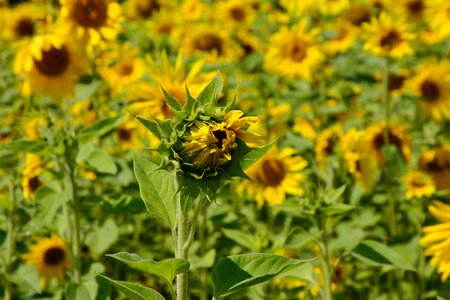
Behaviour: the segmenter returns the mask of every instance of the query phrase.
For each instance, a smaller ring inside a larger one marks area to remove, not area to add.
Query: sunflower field
[[[143,300],[213,300],[368,299],[381,300],[450,299],[450,0],[4,0],[0,0],[0,298],[7,300],[37,299],[96,300],[120,299]]]

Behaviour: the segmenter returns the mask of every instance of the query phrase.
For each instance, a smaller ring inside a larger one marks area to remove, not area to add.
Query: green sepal
[[[221,78],[220,71],[218,71],[215,76],[208,84],[200,93],[197,99],[200,103],[206,107],[206,111],[209,115],[210,114],[214,113],[217,105],[217,100],[223,88],[223,82]]]
[[[171,109],[172,112],[174,112],[174,110],[179,111],[181,111],[183,108],[180,103],[179,103],[177,99],[176,99],[171,95],[161,86],[161,88],[164,94],[168,105]]]

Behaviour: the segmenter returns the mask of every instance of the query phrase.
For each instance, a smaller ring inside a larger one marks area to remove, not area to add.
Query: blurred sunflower
[[[184,105],[186,97],[186,86],[188,86],[190,94],[195,98],[200,92],[214,76],[215,72],[201,72],[205,62],[200,60],[194,63],[188,71],[183,62],[183,52],[179,51],[174,65],[170,60],[169,56],[164,52],[159,56],[159,61],[147,56],[147,73],[154,82],[142,82],[128,93],[128,97],[131,102],[129,109],[148,119],[155,117],[161,119],[173,118],[173,115],[168,106],[164,95],[161,89],[161,86],[181,104]]]
[[[426,197],[430,196],[436,192],[436,188],[431,177],[424,173],[419,171],[409,171],[403,179],[403,181],[406,191],[405,198],[408,200],[414,198],[419,198]]]
[[[411,80],[410,84],[415,96],[421,98],[420,107],[424,112],[435,120],[439,122],[450,119],[450,64],[446,61],[439,62],[433,61],[429,62],[423,63],[419,68],[416,76]]]
[[[130,150],[139,150],[143,149],[145,144],[144,142],[143,135],[149,131],[143,129],[133,115],[127,113],[127,115],[119,126],[116,127],[115,133],[118,143],[115,148],[121,152],[126,152]]]
[[[191,164],[194,169],[203,171],[214,170],[228,162],[232,159],[232,152],[237,146],[237,138],[246,143],[256,143],[264,141],[264,137],[258,134],[247,131],[242,128],[248,127],[248,125],[259,121],[259,117],[242,117],[244,113],[238,110],[232,110],[225,114],[222,122],[218,123],[208,123],[196,121],[189,131],[183,138],[185,142],[182,151],[181,155],[187,163]]]
[[[24,136],[27,140],[38,140],[40,139],[40,135],[38,130],[38,126],[44,126],[48,123],[44,117],[37,115],[39,116],[26,117],[23,119],[23,123],[22,128],[23,128]]]
[[[246,29],[239,29],[235,34],[234,38],[242,49],[241,54],[241,58],[244,58],[251,54],[260,52],[261,45],[259,38],[250,31],[252,30]]]
[[[144,60],[139,57],[138,51],[134,48],[132,48],[130,44],[126,43],[127,44],[120,45],[116,48],[113,48],[110,54],[105,56],[103,65],[98,68],[99,73],[111,87],[113,94],[117,95],[127,91],[127,89],[132,89],[134,84],[138,82],[145,74],[145,65]]]
[[[120,28],[121,12],[121,8],[120,4],[112,0],[61,0],[61,10],[60,15],[62,26],[68,34],[75,34],[82,39],[86,39],[93,45],[97,45],[102,39],[113,40],[116,36]]]
[[[450,189],[450,145],[445,144],[424,151],[421,155],[419,163],[420,169],[426,173],[431,175],[434,181],[436,188],[441,189]]]
[[[342,128],[340,124],[337,124],[324,130],[320,132],[316,139],[315,146],[315,150],[316,158],[319,164],[323,167],[325,166],[326,158],[334,154],[339,142],[340,137],[342,133]]]
[[[22,94],[29,95],[33,93],[48,94],[55,98],[65,96],[71,92],[76,82],[78,76],[84,69],[85,60],[83,56],[77,52],[74,44],[70,41],[55,35],[41,35],[35,37],[25,45],[16,55],[13,69],[16,74],[25,75],[24,81],[22,85]]]
[[[95,109],[94,110],[93,102],[89,99],[87,99],[82,101],[78,101],[71,106],[70,111],[71,114],[73,118],[73,122],[76,124],[81,124],[86,127],[93,124],[97,119],[97,113]]]
[[[182,15],[184,19],[188,22],[190,21],[194,21],[199,19],[202,17],[209,15],[210,6],[205,4],[202,0],[187,0],[183,2],[181,11],[182,11],[181,15]]]
[[[347,51],[354,43],[358,36],[358,32],[351,24],[346,21],[341,20],[337,23],[332,24],[333,29],[335,32],[335,36],[326,42],[325,48],[325,52],[329,55],[333,55]]]
[[[364,24],[370,22],[372,16],[372,12],[371,11],[367,6],[357,3],[352,3],[349,8],[343,16],[342,19],[350,23],[353,27],[357,28],[361,28]]]
[[[377,17],[379,18],[372,17],[371,22],[363,26],[367,38],[363,49],[378,56],[387,56],[395,58],[400,58],[413,53],[413,49],[409,43],[415,38],[415,34],[411,33],[409,27],[408,23],[398,18],[394,20],[393,17],[383,12]]]
[[[233,41],[229,35],[229,31],[224,29],[223,27],[216,24],[199,23],[197,24],[188,26],[182,29],[181,37],[181,41],[182,48],[187,56],[202,55],[207,62],[212,63],[223,63],[228,62],[242,55],[242,51],[237,44]]]
[[[36,267],[40,275],[40,283],[43,288],[49,283],[51,279],[56,277],[60,282],[64,281],[64,270],[71,267],[71,263],[68,250],[63,240],[56,236],[53,236],[49,238],[42,238],[37,241],[37,243],[30,247],[30,253],[24,254],[23,257],[27,263]]]
[[[420,245],[427,248],[424,255],[431,256],[430,264],[437,267],[437,271],[441,274],[441,282],[445,282],[448,278],[450,274],[450,242],[449,244],[450,236],[450,206],[447,205],[439,201],[434,201],[428,208],[431,215],[441,222],[441,224],[432,225],[424,227],[422,230],[424,234],[420,241]]]
[[[308,80],[312,79],[313,71],[319,67],[324,57],[317,43],[316,38],[318,31],[317,29],[307,29],[306,22],[301,22],[291,29],[284,27],[270,37],[264,59],[264,66],[267,71],[285,76],[289,78],[296,78]]]
[[[345,162],[346,167],[349,173],[354,177],[356,181],[366,192],[372,189],[378,177],[378,170],[376,162],[370,153],[368,145],[365,140],[363,131],[358,131],[354,128],[352,128],[344,134],[343,134],[340,140],[341,149]]]
[[[390,145],[394,145],[407,163],[410,159],[411,153],[410,145],[411,141],[409,136],[406,131],[405,127],[394,123],[388,125],[384,122],[379,122],[372,125],[367,129],[365,133],[370,152],[375,155],[377,161],[381,166],[386,162],[383,154],[381,149],[385,146]]]
[[[38,28],[40,24],[44,22],[45,16],[45,6],[40,3],[31,2],[33,3],[26,3],[18,5],[11,9],[5,10],[4,23],[1,30],[3,30],[3,35],[6,40],[15,41],[25,38],[30,38],[38,33]]]
[[[450,16],[450,1],[444,0],[434,0],[432,1],[428,1],[425,11],[426,18],[426,22],[429,26],[432,32],[438,36],[442,39],[448,37],[450,34],[450,28],[449,24]]]
[[[398,4],[399,5],[393,5],[392,8],[397,11],[397,14],[401,16],[407,16],[407,19],[411,22],[418,22],[422,21],[425,15],[425,11],[428,6],[428,4],[429,0],[400,0]]]
[[[332,0],[334,1],[326,0],[320,0],[315,3],[317,7],[319,12],[323,15],[337,15],[349,8],[350,4],[350,0]]]
[[[256,18],[256,13],[253,8],[251,0],[226,0],[217,4],[217,16],[219,21],[229,24],[234,27],[239,27],[241,28],[251,24],[251,22]]]
[[[163,0],[131,0],[126,2],[126,11],[130,18],[139,20],[146,19],[151,19],[156,13],[162,9],[167,6],[167,1]]]
[[[23,193],[25,200],[31,200],[35,194],[37,189],[43,184],[39,178],[43,170],[43,164],[40,157],[37,154],[27,153],[25,157],[24,167],[22,171],[22,185]]]
[[[152,18],[148,22],[148,29],[149,33],[153,36],[163,36],[171,38],[179,27],[181,26],[182,22],[181,16],[175,10],[171,9],[160,9],[152,15]]]
[[[247,194],[252,197],[255,196],[258,207],[262,207],[266,203],[271,205],[275,205],[283,203],[287,194],[300,196],[304,194],[304,189],[300,186],[306,177],[301,171],[308,165],[307,161],[297,154],[293,148],[286,148],[281,151],[274,147],[267,154],[248,169],[245,173],[254,181],[244,181],[239,184],[238,188],[238,192]]]

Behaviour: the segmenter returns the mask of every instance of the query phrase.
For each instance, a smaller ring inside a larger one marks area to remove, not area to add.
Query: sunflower
[[[63,97],[71,92],[76,82],[78,76],[84,69],[85,58],[78,53],[73,43],[59,36],[53,35],[41,35],[35,37],[17,53],[14,63],[14,73],[25,76],[22,88],[23,95],[29,95],[33,93],[48,94],[54,98]]]
[[[121,14],[121,8],[120,4],[112,0],[61,0],[61,9],[60,16],[62,24],[68,34],[76,33],[77,36],[83,39],[87,39],[91,45],[97,45],[102,39],[113,40],[116,36],[120,28]]]
[[[139,20],[146,19],[151,19],[158,12],[163,8],[167,7],[167,1],[161,0],[131,0],[126,2],[127,6],[126,11],[130,18]]]
[[[316,158],[320,165],[325,166],[325,162],[328,157],[334,154],[338,144],[340,136],[342,133],[342,127],[338,124],[324,130],[318,135],[316,140],[315,147]]]
[[[98,68],[99,73],[111,87],[113,94],[117,95],[120,94],[128,89],[132,89],[134,84],[140,80],[145,75],[145,67],[144,60],[139,57],[138,51],[130,46],[131,45],[127,43],[117,47],[117,49],[113,49],[103,60],[104,64]]]
[[[152,15],[152,18],[148,22],[148,29],[149,33],[153,36],[160,36],[172,38],[177,29],[179,28],[182,23],[181,17],[175,10],[169,9],[160,9]]]
[[[374,155],[378,163],[382,165],[386,162],[385,158],[382,152],[383,147],[390,145],[395,146],[401,155],[405,162],[407,162],[410,160],[411,152],[410,146],[411,140],[404,127],[395,123],[389,124],[389,126],[384,122],[379,122],[372,125],[367,129],[365,134],[369,148],[370,153]]]
[[[41,116],[35,116],[25,121],[23,125],[24,137],[28,140],[39,140],[40,138],[40,134],[38,128],[40,126],[45,126],[47,122],[45,118]]]
[[[421,155],[419,163],[420,169],[426,173],[431,175],[434,181],[436,188],[441,189],[450,189],[450,145],[445,144],[424,151]]]
[[[426,22],[429,26],[432,32],[433,32],[442,39],[448,37],[450,34],[450,28],[449,24],[450,16],[450,2],[446,0],[434,0],[432,1],[428,1],[427,6],[425,9]]]
[[[122,152],[125,152],[131,150],[140,150],[144,148],[144,142],[143,140],[144,136],[148,131],[143,129],[133,115],[127,113],[127,115],[119,126],[118,125],[115,131],[115,135],[118,143],[116,149]]]
[[[135,112],[148,119],[155,117],[161,119],[168,119],[174,117],[168,106],[165,97],[161,88],[162,87],[182,105],[185,103],[186,95],[186,86],[188,86],[190,94],[195,98],[200,92],[214,76],[215,72],[202,72],[204,62],[200,60],[194,63],[188,71],[183,62],[183,53],[180,51],[173,65],[166,53],[162,52],[158,61],[150,57],[147,58],[147,72],[153,81],[151,82],[142,82],[129,92],[128,97],[132,103],[129,106],[130,111]]]
[[[435,120],[439,122],[450,119],[450,63],[446,62],[442,62],[431,61],[422,64],[419,68],[416,76],[411,80],[410,84],[415,96],[421,99],[420,106],[423,112],[430,116]]]
[[[72,116],[73,119],[72,119],[75,124],[81,124],[85,127],[86,127],[93,124],[97,119],[97,113],[94,108],[93,101],[89,99],[85,99],[87,100],[78,101],[71,106],[70,108],[70,112]]]
[[[320,0],[318,1],[317,1],[315,5],[316,5],[320,13],[324,15],[337,15],[349,8],[350,4],[350,0],[331,0],[333,1],[327,0]]]
[[[45,18],[45,6],[41,4],[37,3],[25,3],[14,7],[13,9],[8,9],[5,13],[5,22],[2,27],[4,36],[6,40],[15,41],[20,40],[26,38],[30,38],[36,34],[39,26]]]
[[[400,19],[395,19],[384,12],[379,15],[379,18],[372,17],[371,22],[367,24],[364,24],[363,28],[366,33],[367,39],[364,45],[364,50],[379,56],[387,56],[395,58],[400,58],[413,53],[410,43],[415,37],[415,34],[411,33],[408,24],[404,21]]]
[[[349,8],[347,12],[343,15],[343,20],[344,20],[350,23],[353,27],[357,28],[361,28],[364,24],[370,22],[372,14],[371,10],[367,7],[361,4],[353,3],[352,3]]]
[[[27,200],[31,200],[35,194],[37,189],[42,185],[42,183],[39,177],[43,170],[43,164],[39,156],[31,153],[27,153],[25,159],[25,165],[22,171],[22,186],[24,198]]]
[[[281,151],[274,147],[267,154],[248,169],[245,173],[254,181],[243,181],[238,187],[239,192],[245,192],[251,196],[255,196],[258,207],[262,207],[264,203],[274,205],[283,203],[287,194],[299,196],[305,194],[301,184],[305,179],[305,175],[301,171],[308,165],[307,161],[297,154],[293,148],[286,148]]]
[[[196,23],[182,29],[181,36],[181,46],[187,56],[200,55],[209,63],[224,63],[232,61],[234,59],[242,56],[242,51],[236,43],[230,38],[228,30],[224,30],[224,28],[218,24]]]
[[[352,128],[340,137],[340,146],[347,170],[355,179],[358,184],[362,187],[364,191],[370,191],[376,182],[377,178],[378,169],[375,161],[371,155],[364,137],[364,132],[358,131],[354,128]]]
[[[252,6],[252,0],[226,0],[218,3],[217,8],[218,15],[218,19],[227,23],[234,27],[238,27],[242,28],[250,24],[256,18],[256,13]]]
[[[403,180],[406,191],[405,198],[408,200],[413,198],[417,198],[428,197],[434,194],[436,190],[436,188],[431,177],[424,173],[419,171],[411,171],[406,174]]]
[[[232,153],[237,147],[237,138],[246,143],[257,143],[263,141],[264,137],[258,134],[246,131],[243,128],[248,125],[259,121],[259,117],[242,117],[244,113],[238,110],[232,110],[225,114],[222,122],[218,123],[209,123],[196,121],[187,134],[183,138],[185,142],[181,154],[185,161],[191,164],[195,170],[209,170],[216,169],[228,162],[232,159]]]
[[[30,253],[24,254],[23,257],[27,263],[36,267],[39,272],[41,286],[44,287],[49,283],[51,279],[56,277],[60,282],[64,281],[64,269],[70,268],[71,264],[68,250],[63,240],[56,236],[53,236],[49,238],[42,238],[37,241],[37,243],[30,247]]]
[[[353,44],[357,38],[358,32],[351,24],[346,21],[342,20],[332,25],[335,32],[335,36],[326,42],[325,50],[328,54],[333,56],[338,53],[346,52]]]
[[[286,27],[281,28],[278,32],[269,37],[269,43],[264,60],[264,66],[267,71],[275,73],[294,79],[303,79],[308,80],[312,79],[313,72],[321,63],[324,57],[317,43],[316,38],[318,31],[315,29],[308,30],[305,22],[301,22],[296,26],[289,29]]]
[[[408,21],[417,22],[422,21],[425,15],[425,11],[428,6],[428,2],[431,2],[428,0],[400,0],[398,5],[394,5],[393,8],[397,11],[398,15],[407,16]]]
[[[424,227],[422,230],[424,234],[420,241],[420,245],[427,248],[424,255],[431,256],[430,264],[437,267],[438,272],[441,274],[441,281],[445,282],[450,274],[450,255],[449,257],[450,249],[450,206],[447,205],[439,201],[434,201],[429,207],[430,214],[442,223],[440,224],[432,225]]]

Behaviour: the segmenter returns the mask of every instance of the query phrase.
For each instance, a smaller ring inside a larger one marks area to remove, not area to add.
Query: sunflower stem
[[[323,300],[333,300],[332,289],[331,285],[332,283],[332,275],[333,271],[330,265],[330,261],[328,245],[327,216],[319,216],[319,227],[322,233],[321,236],[321,243],[320,247],[322,256],[322,260],[321,261],[324,278],[323,289]]]
[[[176,249],[176,258],[182,258],[187,259],[188,254],[185,250],[185,244],[187,240],[187,230],[188,220],[181,208],[177,215],[178,231]],[[176,276],[176,291],[177,300],[186,300],[187,298],[188,276],[188,272],[184,272],[186,273],[181,273]]]
[[[14,222],[14,218],[16,207],[16,196],[14,184],[12,180],[9,187],[9,192],[10,204],[7,227],[6,255],[6,264],[5,268],[6,270],[6,274],[11,274],[12,268],[13,255],[15,248],[15,241]],[[12,285],[6,277],[4,281],[5,286],[4,299],[7,300],[12,300]]]

